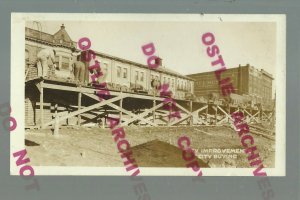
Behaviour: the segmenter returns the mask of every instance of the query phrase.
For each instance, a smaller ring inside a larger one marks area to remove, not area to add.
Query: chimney
[[[61,26],[61,29],[65,29],[65,27],[63,23]]]
[[[155,60],[155,64],[159,64],[157,65],[162,66],[162,59],[159,57],[158,56]]]

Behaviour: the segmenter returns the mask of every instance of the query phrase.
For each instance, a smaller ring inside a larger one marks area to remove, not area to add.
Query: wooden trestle
[[[73,84],[63,84],[62,82],[58,82],[46,80],[34,80],[40,94],[39,100],[40,108],[40,124],[36,125],[41,128],[53,127],[57,131],[61,122],[71,118],[77,117],[77,125],[81,125],[92,120],[102,119],[102,127],[107,126],[107,117],[112,114],[120,118],[121,126],[129,126],[133,124],[136,124],[144,126],[178,126],[183,125],[187,126],[206,125],[219,125],[228,124],[232,119],[230,113],[237,111],[243,112],[246,117],[247,123],[260,123],[263,121],[271,124],[274,120],[274,111],[248,109],[236,106],[225,106],[212,103],[204,103],[187,100],[181,100],[175,99],[177,108],[181,111],[181,118],[179,119],[168,120],[169,111],[164,109],[163,98],[155,96],[133,93],[135,94],[115,91],[110,91],[110,97],[105,100],[99,101],[99,97],[95,93],[100,90],[89,87],[83,87]],[[57,111],[57,106],[61,101],[55,102],[55,111],[51,120],[46,121],[44,117],[44,97],[45,93],[52,94],[53,90],[67,92],[71,92],[77,96],[77,105],[71,105],[67,106],[71,109],[69,113]],[[93,113],[94,118],[83,117],[83,114],[88,112]],[[83,104],[83,98],[89,99],[88,103]]]

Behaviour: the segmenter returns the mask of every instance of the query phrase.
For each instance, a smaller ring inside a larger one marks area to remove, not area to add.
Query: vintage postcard
[[[11,175],[109,175],[136,176],[285,176],[286,156],[286,109],[286,15],[261,15],[175,14],[98,14],[54,13],[11,13],[11,116],[15,117],[11,121],[11,154],[10,165]]]

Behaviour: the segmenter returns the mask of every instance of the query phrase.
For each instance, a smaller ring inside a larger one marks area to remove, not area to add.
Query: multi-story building
[[[146,90],[151,88],[151,81],[155,79],[159,80],[161,84],[165,83],[169,84],[170,90],[173,92],[174,98],[184,99],[186,93],[193,93],[193,80],[186,76],[180,74],[161,65],[157,70],[150,70],[148,66],[121,58],[105,54],[94,50],[96,54],[96,58],[100,63],[104,76],[99,81],[110,83],[117,85],[125,86],[129,88],[137,84]],[[61,70],[55,72],[58,78],[70,78],[71,58],[71,49],[77,46],[76,42],[72,41],[63,24],[60,29],[53,35],[37,30],[26,27],[25,38],[25,48],[26,62],[27,68],[31,62],[32,63],[36,62],[37,53],[42,49],[52,47],[56,52],[56,63]]]
[[[162,66],[161,61],[159,62],[161,66],[155,70],[152,70],[146,65],[106,54],[93,49],[96,54],[96,58],[100,63],[103,74],[99,81],[101,83],[106,82],[108,86],[110,86],[116,90],[123,90],[132,92],[132,88],[136,89],[136,85],[148,94],[160,93],[152,87],[152,80],[155,79],[161,83],[159,84],[169,84],[169,88],[172,92],[174,99],[185,99],[187,95],[193,93],[194,82],[193,79]],[[36,64],[38,52],[42,49],[47,48],[53,48],[56,52],[56,64],[60,70],[55,70],[55,76],[57,80],[68,81],[72,80],[72,75],[71,68],[73,61],[71,60],[72,56],[71,54],[73,49],[77,47],[77,43],[73,41],[67,32],[65,26],[62,24],[59,30],[54,35],[43,32],[40,28],[38,30],[27,27],[25,29],[25,49],[26,81],[38,78],[37,77],[37,69],[34,65]],[[39,107],[33,102],[38,102],[38,95],[30,88],[26,87],[25,93],[26,117],[27,124],[32,124],[38,121],[39,113],[35,116],[36,111],[33,111]],[[48,118],[50,118],[50,110],[49,114]],[[48,105],[46,101],[45,105]]]
[[[272,83],[273,79],[272,75],[268,73],[264,70],[259,70],[248,64],[245,66],[238,65],[240,67],[227,69],[224,73],[221,74],[221,79],[228,77],[231,77],[231,82],[235,89],[235,93],[239,95],[248,95],[257,102],[261,102],[265,105],[272,105]],[[216,93],[221,96],[219,83],[215,76],[215,72],[205,72],[203,73],[192,74],[187,75],[195,80],[194,90],[194,94],[199,97],[206,97],[212,93]]]

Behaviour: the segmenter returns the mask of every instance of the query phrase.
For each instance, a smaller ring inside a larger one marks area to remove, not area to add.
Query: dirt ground
[[[180,136],[185,135],[189,137],[191,141],[191,146],[195,151],[201,164],[202,161],[212,167],[239,167],[237,168],[249,167],[249,163],[247,159],[247,155],[241,151],[240,153],[218,153],[218,151],[224,151],[232,149],[242,149],[239,138],[236,132],[228,127],[214,127],[201,126],[197,127],[125,127],[126,137],[129,142],[138,165],[142,167],[184,167],[185,162],[182,161],[181,151],[177,147],[177,141]],[[124,166],[116,145],[111,134],[111,129],[80,127],[75,127],[71,128],[61,128],[58,136],[53,136],[51,130],[26,130],[25,141],[27,152],[31,160],[31,164],[35,166],[77,166],[120,167]],[[253,134],[254,139],[260,155],[265,167],[274,167],[275,161],[275,141],[259,136]],[[210,149],[216,153],[203,153],[203,151],[208,151]],[[233,154],[238,158],[225,157]],[[203,157],[205,155],[213,155],[209,158],[209,156]],[[218,154],[221,158],[217,158]]]

